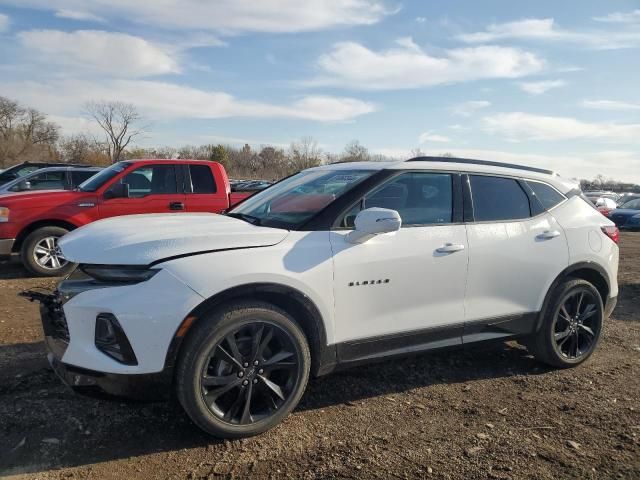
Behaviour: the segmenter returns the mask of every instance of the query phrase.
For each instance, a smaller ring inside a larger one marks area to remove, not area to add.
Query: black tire
[[[42,243],[50,239],[54,239],[52,252],[57,246],[57,240],[68,232],[68,230],[57,226],[45,226],[37,229],[29,234],[25,239],[21,248],[21,259],[22,263],[29,272],[38,276],[63,276],[69,273],[75,267],[74,263],[68,262],[58,254],[55,254],[56,260],[51,259],[46,263],[42,261],[43,257],[39,259],[37,251],[38,247],[43,247]]]
[[[602,299],[597,289],[590,283],[584,280],[570,278],[558,285],[551,295],[539,331],[527,339],[526,343],[529,349],[537,359],[554,367],[561,368],[567,368],[577,366],[587,360],[593,353],[599,343],[603,327],[604,317],[604,309]]]
[[[190,331],[181,348],[175,376],[176,390],[178,400],[194,423],[207,433],[220,438],[241,438],[259,434],[276,426],[295,408],[304,392],[308,380],[310,367],[310,351],[303,332],[290,315],[271,304],[256,301],[230,304],[203,317]],[[237,345],[234,354],[232,345],[230,341]]]

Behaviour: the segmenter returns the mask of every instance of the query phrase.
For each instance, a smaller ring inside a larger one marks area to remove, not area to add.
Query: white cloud
[[[468,101],[455,105],[451,108],[451,112],[455,115],[465,117],[470,117],[479,110],[489,107],[491,104],[491,102],[482,100],[474,100],[472,101]]]
[[[293,32],[312,31],[347,25],[368,25],[376,23],[385,16],[395,12],[381,0],[284,0],[219,0],[215,1],[187,0],[140,1],[122,0],[55,0],[7,0],[17,6],[37,8],[45,10],[61,10],[80,11],[101,17],[163,27],[173,30],[179,29],[202,30],[228,33],[247,32]]]
[[[9,16],[5,14],[0,13],[0,32],[4,32],[9,30],[10,20]]]
[[[485,43],[508,39],[516,39],[536,41],[553,41],[567,43],[573,43],[600,50],[611,49],[632,48],[640,46],[640,32],[623,30],[609,31],[572,31],[557,27],[553,18],[544,19],[529,19],[490,25],[485,31],[459,35],[459,39],[467,43]]]
[[[544,60],[531,53],[515,48],[492,46],[484,46],[447,50],[439,57],[422,51],[410,38],[401,38],[396,43],[400,46],[381,51],[373,51],[358,43],[352,42],[344,42],[335,44],[332,51],[321,56],[318,61],[318,66],[322,73],[320,77],[306,83],[312,85],[322,85],[339,86],[367,90],[404,89],[426,87],[450,83],[457,83],[490,78],[516,78],[540,71],[544,66]]]
[[[420,17],[416,17],[415,20],[417,23],[421,23],[421,24],[426,22],[428,18],[419,16]]]
[[[114,76],[134,77],[173,73],[179,72],[179,67],[176,61],[163,49],[141,38],[121,33],[91,30],[79,30],[71,33],[54,30],[33,30],[19,33],[20,40],[24,47],[40,53],[46,62],[55,64],[68,65],[81,69],[86,69]]]
[[[63,18],[73,20],[82,21],[105,22],[105,19],[94,14],[90,13],[80,10],[74,10],[63,9],[56,11],[55,16],[59,18]]]
[[[566,85],[566,82],[563,80],[545,80],[547,81],[529,82],[523,82],[519,83],[519,87],[524,91],[530,94],[535,95],[543,94],[552,89],[562,87]]]
[[[436,134],[430,131],[426,131],[419,136],[419,144],[423,144],[431,142],[444,143],[452,141],[450,138],[445,136]]]
[[[611,100],[584,100],[582,103],[582,107],[599,110],[624,111],[635,111],[640,110],[640,103],[627,102]]]
[[[597,21],[603,22],[614,23],[640,23],[640,9],[638,9],[628,12],[616,12],[600,17],[594,17],[593,19]]]
[[[493,134],[501,135],[512,141],[531,140],[572,140],[577,139],[598,140],[625,143],[640,143],[640,124],[630,124],[594,123],[585,122],[569,117],[561,117],[534,115],[521,112],[509,112],[485,117],[483,121],[486,131]]]
[[[352,98],[335,97],[318,95],[306,96],[289,103],[280,104],[238,99],[224,92],[202,90],[187,86],[163,82],[135,80],[90,81],[74,80],[60,80],[47,82],[28,82],[0,83],[0,90],[6,95],[29,105],[37,105],[40,110],[57,115],[75,117],[81,110],[85,102],[98,99],[116,100],[135,104],[149,118],[160,121],[165,120],[191,118],[207,119],[237,117],[272,118],[289,118],[327,122],[337,122],[351,120],[361,115],[373,112],[376,108],[373,104]]]

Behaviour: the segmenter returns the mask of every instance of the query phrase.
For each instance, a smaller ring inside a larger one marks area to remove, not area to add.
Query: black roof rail
[[[557,174],[554,171],[540,168],[500,162],[475,159],[448,157],[420,156],[422,157],[417,157],[406,160],[406,162],[428,162],[451,163],[469,164],[491,166],[521,170],[553,175]]]

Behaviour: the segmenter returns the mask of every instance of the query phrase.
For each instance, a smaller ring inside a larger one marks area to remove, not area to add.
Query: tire
[[[310,353],[307,341],[302,331],[290,315],[270,304],[261,302],[242,302],[228,305],[205,316],[190,331],[180,351],[175,379],[177,397],[187,414],[198,427],[215,437],[232,439],[257,435],[276,426],[295,408],[304,392],[309,377],[310,363]]]
[[[66,229],[54,226],[49,226],[36,229],[26,237],[22,245],[21,252],[21,260],[26,269],[33,274],[40,276],[64,276],[74,269],[75,264],[66,261],[61,255],[57,249],[57,240],[68,232]],[[46,249],[54,254],[47,257],[47,253],[37,253],[44,251],[41,249]]]
[[[604,308],[601,296],[596,288],[590,283],[581,279],[568,279],[559,285],[552,293],[543,317],[541,327],[538,332],[530,337],[526,343],[529,349],[537,359],[554,367],[561,368],[567,368],[576,366],[587,360],[594,352],[600,340],[604,319]]]

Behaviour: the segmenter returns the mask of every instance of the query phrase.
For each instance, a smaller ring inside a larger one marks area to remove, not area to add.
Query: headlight
[[[92,265],[86,264],[79,267],[81,271],[92,278],[101,282],[112,283],[140,283],[148,280],[158,273],[160,269],[151,269],[145,266],[130,265]]]
[[[9,208],[5,207],[0,207],[0,223],[5,223],[9,221],[9,215],[10,211]]]

